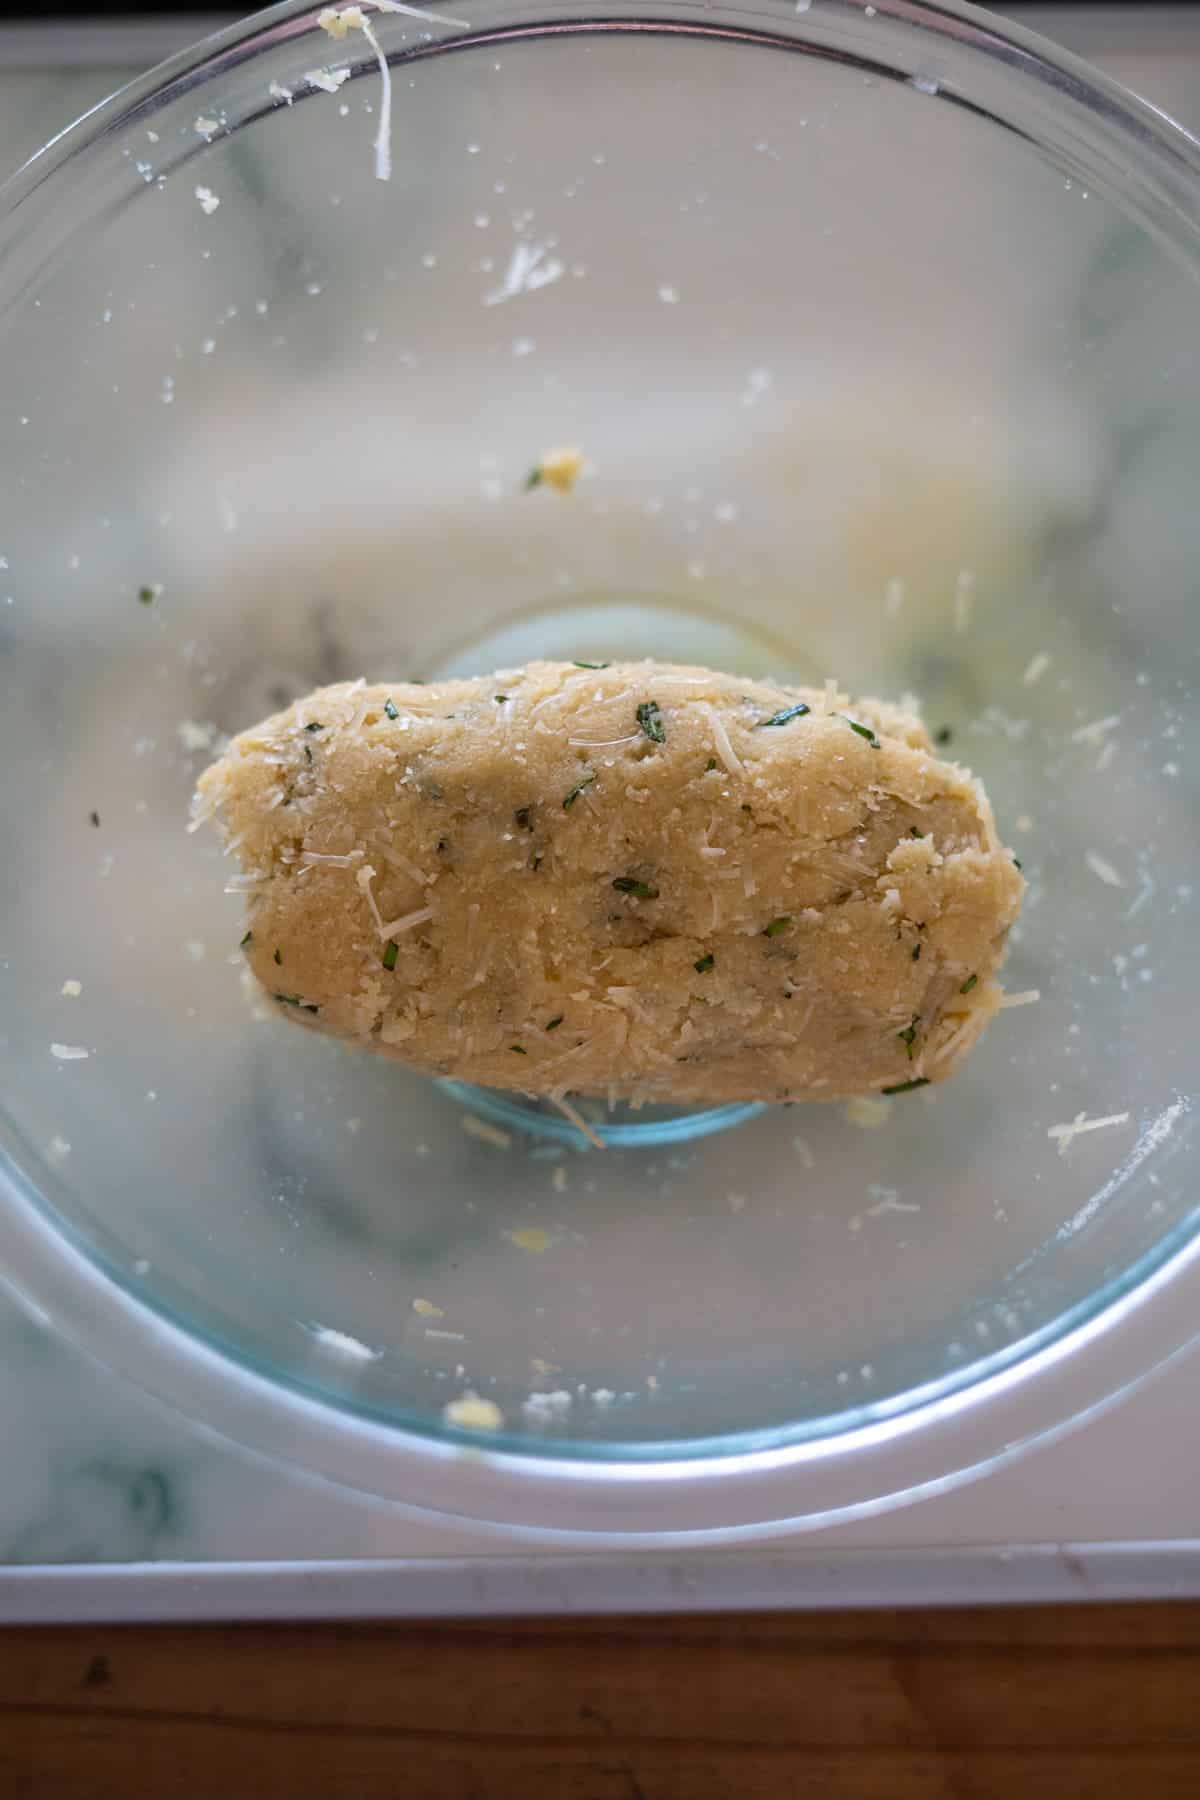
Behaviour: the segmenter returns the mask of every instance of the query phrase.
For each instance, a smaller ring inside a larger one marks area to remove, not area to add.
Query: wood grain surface
[[[721,1616],[369,1626],[25,1629],[0,1632],[0,1795],[5,1800],[273,1800],[541,1800],[542,1796],[579,1800],[966,1800],[1197,1800],[1200,1795],[1200,1605],[1158,1604],[1115,1607]]]

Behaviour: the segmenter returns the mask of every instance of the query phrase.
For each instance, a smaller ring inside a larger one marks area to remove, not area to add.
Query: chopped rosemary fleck
[[[524,483],[524,491],[529,492],[541,485],[543,478],[542,468],[539,464],[533,466],[528,473]]]
[[[524,806],[515,810],[514,817],[520,829],[532,829],[531,820],[531,807]]]
[[[94,810],[89,813],[89,818],[91,825],[95,828],[100,827],[100,816],[98,812]]]
[[[311,1003],[305,1003],[298,996],[276,993],[272,997],[277,1001],[290,1006],[294,1006],[306,1012],[314,1014],[319,1013],[319,1006]]]
[[[317,721],[307,722],[304,728],[306,732],[311,733],[321,732],[324,728],[324,723]]]
[[[557,1015],[547,1022],[545,1029],[548,1033],[557,1029],[564,1023],[564,1015]]]
[[[921,830],[914,825],[909,827],[909,835],[916,839],[922,839],[925,835]]]
[[[523,1047],[518,1045],[511,1045],[510,1049],[512,1053],[524,1055],[528,1054],[527,1050]]]
[[[902,1083],[882,1088],[880,1093],[885,1096],[891,1096],[909,1092],[929,1084],[929,1078],[919,1077]]]
[[[597,778],[594,772],[589,771],[563,799],[562,804],[564,810],[569,810],[583,791],[595,782]]]
[[[755,728],[780,727],[811,712],[811,706],[807,703],[801,702],[777,712],[770,717],[757,721]]]
[[[774,938],[788,929],[793,922],[790,914],[772,919],[764,929],[763,935],[768,938]]]
[[[1023,866],[1019,859],[1013,856],[1012,859],[1014,865],[1018,871],[1022,871]]]
[[[509,700],[509,696],[506,694],[497,694],[493,697],[496,704],[505,703]]]
[[[395,970],[398,954],[398,943],[393,939],[389,939],[382,953],[381,961],[383,968],[389,972]]]
[[[711,953],[707,953],[694,962],[694,967],[697,973],[707,973],[715,966],[715,956]]]
[[[978,973],[972,973],[966,981],[961,986],[959,990],[961,995],[968,995],[978,983]]]
[[[881,746],[878,737],[872,728],[852,718],[848,715],[841,715],[855,733],[866,740],[872,749],[879,750]]]
[[[911,1061],[914,1055],[914,1045],[917,1034],[918,1019],[914,1018],[908,1027],[897,1035],[905,1045],[907,1057]]]
[[[303,747],[307,764],[312,765],[313,761],[313,756],[311,746],[305,742]]]
[[[934,741],[937,745],[942,746],[949,744],[952,740],[953,735],[952,728],[948,726],[942,726],[935,731],[934,736]]]
[[[659,889],[632,876],[624,876],[613,879],[612,887],[618,891],[639,899],[655,899],[659,897]]]
[[[239,948],[244,949],[248,947],[253,942],[253,935],[252,930],[247,930],[240,942]]]
[[[656,701],[651,700],[638,704],[636,710],[637,723],[645,735],[655,743],[662,744],[666,743],[666,735],[660,709]]]
[[[920,959],[922,949],[922,945],[919,941],[913,949],[911,958],[914,962]]]
[[[399,717],[399,712],[390,696],[384,701],[384,711],[389,720],[396,721]]]
[[[161,589],[154,585],[142,585],[138,591],[138,601],[145,606],[152,605],[157,597]]]
[[[717,769],[718,763],[716,757],[710,757],[707,762],[705,772],[711,772]]]
[[[573,666],[581,669],[597,671],[604,670],[611,666],[609,662],[602,662],[586,661],[573,659]]]
[[[281,949],[277,946],[274,950],[273,959],[276,965],[282,965],[282,958]]]

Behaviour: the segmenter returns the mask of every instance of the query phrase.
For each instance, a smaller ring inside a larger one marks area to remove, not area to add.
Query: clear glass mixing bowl
[[[864,1511],[983,1466],[1126,1386],[1190,1337],[1197,955],[1196,592],[1200,567],[1197,148],[1168,122],[1020,31],[951,5],[625,4],[537,13],[523,0],[469,0],[469,27],[375,16],[393,82],[392,180],[375,178],[382,78],[361,32],[334,43],[294,4],[260,15],[140,81],[60,138],[5,189],[0,235],[0,806],[0,1256],[9,1281],[108,1362],[221,1431],[349,1483],[508,1527],[633,1536],[755,1529]],[[1031,884],[1008,981],[1042,999],[1005,1015],[950,1087],[899,1099],[875,1129],[835,1108],[772,1109],[742,1120],[620,1116],[602,1152],[522,1106],[445,1088],[251,1013],[238,974],[241,905],[211,833],[185,833],[192,782],[219,738],[321,681],[485,670],[529,657],[646,653],[920,698],[927,717],[987,782]],[[523,488],[530,463],[557,443],[583,446],[589,471],[570,498]],[[470,1389],[504,1415],[492,1436],[446,1423],[443,1408]]]

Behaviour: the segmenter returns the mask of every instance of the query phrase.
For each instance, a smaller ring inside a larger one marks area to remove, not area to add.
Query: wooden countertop
[[[12,1629],[0,1633],[0,1797],[13,1800],[393,1800],[805,1800],[1196,1800],[1200,1793],[1200,1604],[1081,1608],[635,1618],[378,1626]]]

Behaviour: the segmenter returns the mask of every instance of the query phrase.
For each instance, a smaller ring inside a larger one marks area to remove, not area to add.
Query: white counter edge
[[[747,1550],[698,1554],[495,1557],[295,1563],[111,1564],[86,1567],[33,1566],[0,1571],[0,1625],[474,1617],[939,1606],[1121,1601],[1200,1597],[1200,1539],[1153,1543],[1074,1543],[893,1551]]]

